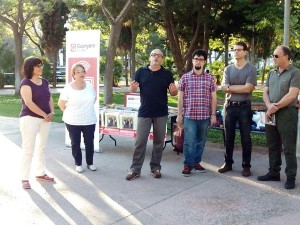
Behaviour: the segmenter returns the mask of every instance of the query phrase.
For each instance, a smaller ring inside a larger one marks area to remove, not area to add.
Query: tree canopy
[[[263,0],[183,0],[88,0],[84,1],[76,0],[63,1],[59,0],[46,0],[42,1],[26,0],[3,0],[0,10],[0,21],[10,29],[15,41],[16,62],[15,67],[16,79],[22,60],[22,40],[29,21],[33,21],[45,14],[45,10],[36,10],[36,6],[40,4],[62,2],[68,2],[68,7],[70,11],[67,22],[69,30],[88,29],[101,29],[101,63],[105,62],[104,84],[105,88],[104,92],[106,104],[113,103],[112,90],[115,59],[123,61],[123,69],[121,73],[132,76],[137,68],[148,63],[149,53],[153,48],[161,48],[166,56],[168,65],[172,64],[173,71],[179,76],[191,69],[191,54],[197,47],[209,51],[209,63],[218,60],[224,65],[230,62],[230,52],[233,42],[240,40],[246,41],[250,48],[249,60],[254,64],[266,62],[275,47],[283,42],[283,33],[284,1]],[[300,0],[293,0],[291,5],[290,36],[290,45],[294,54],[294,61],[300,60]],[[53,35],[53,42],[59,39],[57,43],[63,40],[64,34],[62,23],[59,27],[53,26],[43,26],[42,32],[44,37]],[[45,6],[48,12],[54,15],[60,14],[59,9],[50,8]],[[43,45],[43,49],[51,59],[49,53],[52,47]],[[50,28],[58,33],[50,33]],[[129,66],[130,72],[125,71]]]

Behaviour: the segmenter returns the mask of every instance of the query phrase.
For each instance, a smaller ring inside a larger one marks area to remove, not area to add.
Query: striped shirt
[[[183,94],[183,99],[184,117],[191,119],[199,120],[208,119],[211,114],[211,93],[216,91],[217,89],[216,85],[215,85],[213,76],[210,74],[205,72],[200,75],[195,75],[192,70],[182,76],[179,82],[179,89]]]

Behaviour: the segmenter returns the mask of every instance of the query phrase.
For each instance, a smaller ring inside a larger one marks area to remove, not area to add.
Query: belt
[[[249,100],[243,101],[232,101],[228,100],[228,105],[231,106],[237,106],[238,107],[245,104],[250,103],[250,101]]]

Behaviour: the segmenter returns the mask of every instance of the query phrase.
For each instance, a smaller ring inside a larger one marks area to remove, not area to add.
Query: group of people
[[[164,55],[160,49],[153,49],[149,57],[150,64],[138,69],[133,80],[130,85],[130,92],[136,92],[139,88],[141,103],[138,113],[137,133],[130,171],[125,178],[129,181],[140,177],[145,157],[148,138],[152,125],[153,129],[153,147],[150,162],[150,173],[155,178],[161,178],[161,162],[168,115],[168,93],[172,96],[178,95],[178,115],[176,121],[180,130],[184,130],[183,158],[183,165],[182,176],[189,177],[193,171],[204,173],[205,169],[201,164],[207,136],[208,127],[216,123],[217,97],[217,87],[211,74],[205,70],[207,59],[207,52],[199,49],[192,53],[192,70],[181,76],[177,87],[171,72],[162,66]],[[263,99],[267,107],[266,116],[266,135],[269,152],[269,172],[265,175],[257,177],[258,181],[279,181],[282,161],[281,156],[282,149],[285,155],[286,163],[286,178],[285,189],[294,189],[297,170],[296,143],[298,118],[297,101],[300,85],[300,70],[291,64],[291,51],[288,47],[281,45],[274,50],[273,58],[276,68],[269,73],[263,94]],[[39,58],[30,57],[24,61],[23,70],[24,78],[21,83],[22,106],[20,124],[22,136],[23,157],[21,165],[22,185],[24,189],[30,189],[29,174],[33,153],[36,152],[38,157],[37,172],[37,179],[47,181],[55,181],[45,173],[45,147],[50,125],[54,112],[54,104],[50,94],[48,81],[41,78],[43,63]],[[246,60],[248,48],[244,42],[237,42],[233,47],[235,63],[225,68],[221,88],[226,94],[224,106],[225,118],[224,118],[226,146],[225,153],[225,163],[217,172],[224,173],[232,170],[234,145],[236,124],[238,123],[241,135],[242,151],[242,176],[247,177],[251,176],[251,160],[252,144],[250,135],[252,118],[251,103],[251,97],[257,83],[256,68]],[[87,168],[93,171],[97,169],[93,164],[95,123],[97,122],[94,106],[96,94],[91,85],[84,81],[86,70],[81,64],[77,64],[72,67],[73,81],[65,86],[60,96],[58,105],[63,112],[63,120],[67,128],[71,142],[72,154],[74,158],[77,172],[83,172],[82,161],[82,155],[80,145],[82,132],[85,146]],[[275,115],[276,126],[267,122]]]

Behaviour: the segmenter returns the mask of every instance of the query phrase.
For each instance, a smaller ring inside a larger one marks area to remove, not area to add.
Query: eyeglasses
[[[42,64],[37,64],[39,65],[36,65],[33,67],[42,68],[45,66]]]
[[[204,62],[206,60],[203,58],[193,58],[193,60],[195,60],[197,62]]]
[[[162,54],[153,53],[149,56],[154,57],[162,57]]]
[[[234,52],[239,52],[245,49],[233,49]]]
[[[272,55],[273,58],[279,58],[279,56],[277,55]]]
[[[87,72],[85,71],[75,71],[75,74],[85,74]]]

